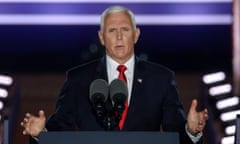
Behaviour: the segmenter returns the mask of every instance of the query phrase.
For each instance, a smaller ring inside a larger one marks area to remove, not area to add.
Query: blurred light
[[[5,98],[9,95],[8,94],[7,90],[0,88],[0,98]]]
[[[216,105],[217,109],[221,110],[222,109],[229,107],[235,106],[239,104],[239,97],[235,96],[234,97],[228,98],[221,100],[217,101]]]
[[[137,23],[141,24],[152,25],[166,24],[171,25],[202,25],[206,24],[209,25],[228,24],[232,24],[232,16],[227,14],[223,14],[219,15],[148,15],[150,16],[142,15],[136,15],[136,19]]]
[[[89,51],[85,51],[80,54],[81,59],[83,59],[85,61],[89,60],[91,57],[91,55]]]
[[[142,53],[139,55],[140,59],[145,60],[147,61],[149,58],[148,54],[144,53]]]
[[[203,82],[206,84],[210,84],[222,81],[226,78],[226,76],[224,72],[216,72],[218,73],[214,73],[208,74],[203,76]]]
[[[9,86],[10,85],[13,83],[13,79],[11,77],[4,75],[0,75],[0,84],[3,85]]]
[[[0,109],[1,111],[4,107],[4,104],[1,100],[0,102]]]
[[[221,141],[221,144],[234,144],[235,137],[233,136],[229,136],[227,137],[223,137]]]
[[[67,24],[76,25],[99,25],[100,17],[100,15],[66,15],[62,14],[62,15],[58,14],[44,15],[46,14],[39,15],[41,14],[17,14],[15,15],[3,14],[1,15],[0,16],[0,24],[26,24],[37,25],[41,24],[48,25],[69,25]],[[232,17],[230,14],[212,15],[140,15],[136,14],[135,16],[136,20],[139,25],[167,25],[165,24],[172,25],[213,25],[232,24]]]
[[[232,111],[223,113],[220,115],[220,119],[224,122],[229,121],[236,119],[236,115],[239,114],[240,114],[240,110],[236,110]]]
[[[222,84],[224,85],[214,86],[216,87],[211,87],[209,90],[209,94],[212,96],[214,96],[222,94],[230,93],[232,89],[232,86],[229,84]]]
[[[94,3],[98,2],[99,3],[107,2],[112,3],[142,3],[146,2],[147,3],[158,3],[162,2],[173,3],[171,2],[178,3],[183,3],[192,2],[190,3],[198,2],[196,3],[202,2],[206,3],[217,2],[232,2],[232,0],[120,0],[122,1],[116,0],[0,0],[0,2],[26,2],[37,3],[42,2],[46,3],[57,2],[61,3],[62,2],[68,2],[66,3],[73,2],[79,2]]]
[[[225,132],[228,136],[229,135],[235,134],[236,126],[234,125],[230,126],[228,126],[225,128]]]
[[[98,52],[99,48],[98,47],[95,43],[91,43],[89,47],[89,51],[94,54]]]

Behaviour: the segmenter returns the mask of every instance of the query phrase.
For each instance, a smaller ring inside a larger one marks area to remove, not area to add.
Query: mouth
[[[125,46],[123,45],[119,45],[115,46],[115,48],[123,48]]]

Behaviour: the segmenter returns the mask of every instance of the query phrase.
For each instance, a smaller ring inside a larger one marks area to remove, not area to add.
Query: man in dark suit
[[[119,65],[124,66],[125,70],[124,74],[128,89],[129,96],[126,102],[126,117],[123,126],[122,131],[161,131],[159,130],[168,131],[179,132],[181,144],[202,143],[202,131],[208,118],[208,114],[206,109],[199,112],[196,111],[197,101],[193,99],[187,118],[184,113],[182,105],[179,98],[173,72],[167,68],[160,65],[141,60],[134,55],[134,45],[138,40],[140,33],[140,29],[136,25],[133,13],[127,8],[119,6],[114,6],[107,9],[102,13],[100,30],[98,34],[101,43],[106,49],[106,55],[102,58],[86,64],[73,68],[67,72],[67,78],[59,97],[56,106],[56,111],[47,121],[43,111],[39,111],[39,116],[35,116],[27,113],[21,124],[24,128],[23,135],[31,135],[36,141],[40,132],[45,131],[62,131],[71,130],[88,131],[105,130],[103,125],[99,122],[89,100],[89,87],[92,81],[99,79],[104,79],[109,83],[118,77],[119,73],[117,69]],[[109,98],[106,104],[112,109],[112,103]],[[114,130],[120,130],[118,126]]]

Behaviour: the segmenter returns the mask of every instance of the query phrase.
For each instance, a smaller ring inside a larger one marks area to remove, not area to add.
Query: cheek
[[[114,43],[115,42],[111,39],[106,39],[105,44],[106,45],[111,47]]]
[[[131,47],[135,44],[135,39],[132,37],[128,37],[127,40],[128,45]]]
[[[114,40],[110,39],[106,39],[105,42],[105,47],[110,51],[113,49],[114,45],[115,41],[114,43]]]

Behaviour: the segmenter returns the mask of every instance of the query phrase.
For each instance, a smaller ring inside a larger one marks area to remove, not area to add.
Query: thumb
[[[45,115],[43,110],[40,110],[39,113],[38,113],[40,118],[45,118]]]
[[[192,99],[191,108],[190,106],[190,111],[196,111],[197,105],[198,103],[196,99],[194,99],[193,101]]]

